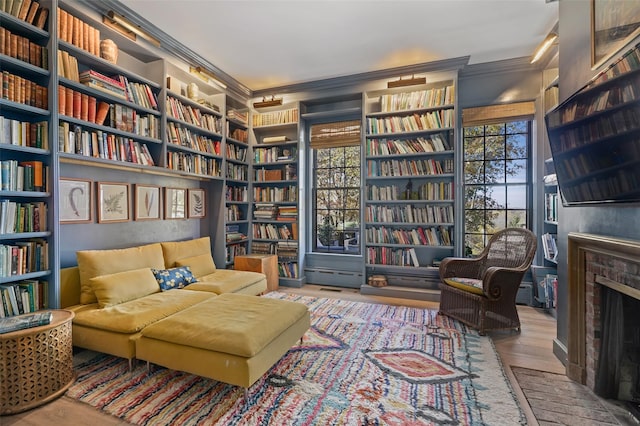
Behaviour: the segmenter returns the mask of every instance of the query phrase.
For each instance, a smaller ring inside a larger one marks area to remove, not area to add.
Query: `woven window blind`
[[[522,102],[507,104],[468,108],[463,109],[462,116],[463,126],[468,127],[472,126],[493,124],[507,121],[528,120],[533,119],[535,112],[535,105],[533,101]]]
[[[345,121],[316,124],[311,125],[310,138],[310,147],[313,149],[342,147],[349,146],[356,146],[361,144],[361,120],[351,120]]]

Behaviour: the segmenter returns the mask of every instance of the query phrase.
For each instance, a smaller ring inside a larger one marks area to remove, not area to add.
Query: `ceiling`
[[[303,0],[275,1],[271,0],[119,0],[125,6],[253,91],[329,78],[447,59],[469,56],[469,65],[529,56],[558,21],[558,2],[551,0]]]

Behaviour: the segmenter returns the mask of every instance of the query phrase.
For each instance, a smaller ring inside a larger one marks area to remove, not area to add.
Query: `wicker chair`
[[[531,231],[520,228],[508,228],[495,233],[479,257],[475,258],[444,258],[439,268],[441,282],[440,286],[441,292],[439,313],[452,317],[478,330],[482,336],[487,330],[503,329],[514,329],[520,332],[520,322],[516,307],[516,297],[522,278],[530,266],[536,251],[537,239]]]

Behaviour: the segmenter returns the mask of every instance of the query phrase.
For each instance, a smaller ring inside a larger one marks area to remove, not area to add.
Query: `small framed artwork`
[[[204,218],[206,214],[205,193],[204,189],[188,189],[188,218]]]
[[[159,220],[161,216],[161,192],[159,186],[150,185],[136,184],[135,187],[135,199],[134,220],[138,221],[149,220]]]
[[[164,204],[164,219],[186,219],[186,201],[187,190],[182,188],[177,188],[165,187]]]
[[[71,178],[60,178],[59,183],[60,199],[59,220],[61,224],[86,223],[92,222],[92,181],[88,180]]]
[[[125,222],[130,220],[129,195],[129,183],[105,182],[97,182],[98,216],[98,223],[108,223]]]

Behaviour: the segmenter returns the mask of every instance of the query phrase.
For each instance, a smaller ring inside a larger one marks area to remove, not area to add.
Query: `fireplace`
[[[567,376],[585,385],[604,398],[628,402],[630,411],[638,417],[637,407],[640,400],[640,361],[638,357],[640,350],[640,249],[640,241],[627,240],[580,233],[570,233],[568,237],[568,322],[569,326]]]

